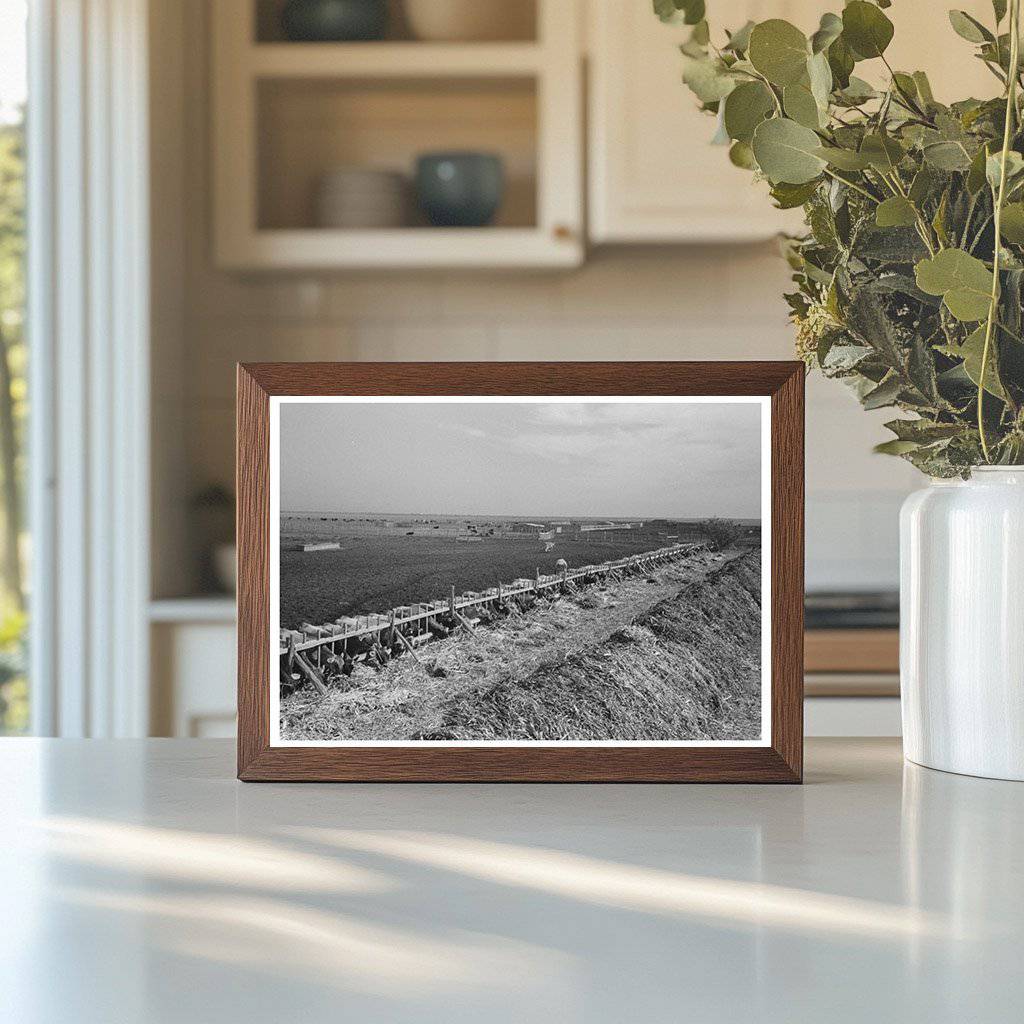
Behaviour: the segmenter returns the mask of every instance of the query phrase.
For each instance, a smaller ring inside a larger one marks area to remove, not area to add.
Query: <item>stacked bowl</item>
[[[409,185],[406,177],[399,172],[362,167],[339,167],[327,173],[321,178],[315,199],[315,218],[317,226],[324,228],[353,229],[395,228],[404,227],[409,222]]]

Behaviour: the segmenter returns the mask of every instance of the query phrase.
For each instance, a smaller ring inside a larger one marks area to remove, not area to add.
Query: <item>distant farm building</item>
[[[533,522],[512,522],[509,527],[510,532],[517,533],[523,533],[534,534],[547,529],[546,524]]]
[[[634,529],[634,525],[630,523],[603,522],[605,523],[591,523],[583,524],[580,528],[582,532],[600,532],[625,531]]]

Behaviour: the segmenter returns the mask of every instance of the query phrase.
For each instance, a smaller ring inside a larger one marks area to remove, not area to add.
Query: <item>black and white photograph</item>
[[[279,526],[271,573],[272,623],[276,623],[272,667],[278,744],[568,743],[761,744],[768,734],[764,525],[767,406],[762,398],[443,399],[377,398],[276,399],[272,408],[272,518]]]

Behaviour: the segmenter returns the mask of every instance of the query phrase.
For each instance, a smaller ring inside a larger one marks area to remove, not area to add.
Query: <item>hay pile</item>
[[[630,579],[538,604],[526,614],[514,610],[491,625],[432,644],[420,651],[421,665],[408,656],[393,662],[380,674],[361,666],[345,686],[321,698],[301,691],[282,700],[281,732],[286,739],[584,740],[601,739],[754,739],[760,735],[760,554],[749,552],[733,557],[705,554],[663,568],[650,577]]]
[[[485,688],[462,693],[442,710],[443,726],[428,737],[433,739],[640,740],[706,739],[713,740],[757,739],[760,734],[760,561],[756,554],[734,560],[705,579],[662,601],[599,644],[569,653],[558,662],[549,662],[525,678],[507,678]]]

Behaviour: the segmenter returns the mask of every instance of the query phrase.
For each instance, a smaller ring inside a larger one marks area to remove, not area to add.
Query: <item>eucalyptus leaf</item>
[[[954,171],[960,171],[969,169],[971,165],[971,158],[961,143],[950,141],[939,141],[924,146],[922,151],[925,160],[934,167],[945,170]]]
[[[932,90],[927,74],[922,71],[915,71],[912,76],[917,89],[917,93],[920,98],[926,105],[934,103],[934,98]]]
[[[878,96],[878,92],[870,84],[856,76],[851,75],[845,88],[841,89],[840,94],[841,100],[848,105],[855,106],[868,102]]]
[[[946,228],[946,222],[949,209],[949,201],[950,191],[947,189],[943,191],[942,196],[931,221],[932,227],[942,247],[948,247],[950,244],[949,234]]]
[[[717,102],[725,98],[736,86],[736,81],[721,64],[717,59],[684,57],[683,66],[683,79],[685,83],[702,103],[708,104]]]
[[[905,155],[905,151],[900,143],[893,137],[876,133],[864,136],[860,150],[861,155],[869,161],[870,166],[883,173],[889,173],[898,165]]]
[[[673,0],[653,0],[653,7],[654,13],[658,16],[661,21],[668,23],[675,21],[679,18],[679,12]]]
[[[843,90],[850,82],[851,76],[855,66],[855,60],[852,52],[841,35],[827,49],[828,60],[836,87]]]
[[[730,145],[731,140],[725,127],[724,120],[724,104],[720,102],[716,119],[716,132],[710,141],[712,145],[726,146]]]
[[[928,252],[916,230],[909,228],[898,228],[880,229],[875,226],[872,212],[869,226],[865,224],[859,228],[853,249],[856,255],[865,260],[876,261],[885,267],[915,264],[923,258],[927,257]]]
[[[663,22],[672,23],[682,22],[689,25],[695,25],[704,19],[706,11],[705,6],[705,0],[653,0],[653,6],[654,12]]]
[[[894,405],[902,389],[901,383],[898,376],[893,375],[874,388],[866,392],[861,399],[861,403],[864,409],[869,411]]]
[[[963,361],[963,370],[976,386],[981,387],[981,374],[984,352],[986,328],[984,324],[973,331],[956,352]],[[999,380],[993,364],[993,346],[990,341],[990,351],[986,366],[984,386],[985,391],[1002,400],[1006,400],[1006,393]]]
[[[949,311],[959,320],[966,322],[976,321],[987,317],[991,299],[992,275],[981,260],[960,249],[949,248],[941,251],[934,257],[920,261],[915,268],[917,285],[926,293],[942,297]]]
[[[706,11],[705,0],[675,0],[676,6],[681,8],[684,13],[684,23],[690,25],[695,25],[705,19]]]
[[[806,183],[796,184],[781,182],[773,185],[770,194],[777,208],[783,210],[796,208],[802,206],[816,192],[818,185],[817,179]]]
[[[922,405],[934,407],[940,400],[934,357],[926,340],[918,333],[911,338],[907,361],[907,374],[914,388],[923,400]]]
[[[986,161],[986,177],[990,186],[994,190],[998,188],[1002,170],[1002,150],[990,154]],[[1024,157],[1019,153],[1010,149],[1006,154],[1006,182],[1012,182],[1024,172]]]
[[[865,59],[880,57],[885,51],[894,36],[894,27],[888,17],[876,6],[863,0],[852,0],[844,9],[842,17],[843,23],[843,37],[855,56]]]
[[[822,362],[823,369],[835,374],[852,370],[859,366],[862,362],[872,356],[874,351],[870,346],[852,345],[832,345]]]
[[[755,26],[751,32],[747,56],[756,69],[772,84],[782,87],[796,83],[805,74],[808,57],[810,53],[808,40],[800,30],[790,23],[781,19],[770,19]]]
[[[892,80],[898,91],[915,101],[919,99],[918,95],[917,84],[911,75],[901,72],[894,72],[892,76]]]
[[[957,423],[943,423],[931,421],[924,419],[901,419],[886,423],[885,427],[896,435],[899,440],[914,441],[920,444],[950,439],[958,434],[962,429]]]
[[[731,34],[728,41],[725,45],[724,49],[739,53],[746,53],[749,47],[750,37],[752,30],[755,26],[755,22],[751,21],[747,21],[742,27]]]
[[[823,126],[827,121],[828,108],[830,95],[833,87],[833,79],[826,55],[818,54],[810,57],[807,62],[807,78],[810,90],[820,111],[820,121]]]
[[[700,46],[706,47],[710,41],[710,29],[707,20],[700,20],[693,28],[690,38],[690,42]]]
[[[965,184],[968,191],[971,195],[975,195],[985,186],[987,178],[986,173],[986,165],[989,151],[987,146],[981,148],[971,161]]]
[[[1004,206],[1001,216],[1001,235],[1007,241],[1015,244],[1024,245],[1024,202],[1014,202]]]
[[[842,18],[833,13],[826,13],[821,16],[819,28],[811,37],[811,49],[814,54],[819,54],[826,50],[841,35],[843,28]]]
[[[801,184],[817,179],[825,166],[825,162],[817,153],[820,141],[815,132],[789,119],[777,117],[761,122],[755,130],[752,143],[753,151],[758,164],[765,176],[773,183]]]
[[[936,186],[937,174],[928,166],[924,164],[915,175],[907,195],[913,203],[920,207]]]
[[[887,370],[902,371],[906,359],[901,332],[886,314],[886,299],[890,297],[869,285],[858,289],[849,307],[847,321],[851,330],[859,340],[873,349]]]
[[[748,170],[758,170],[757,163],[752,148],[747,142],[741,141],[736,141],[731,146],[729,152],[729,158],[731,163],[735,166]]]
[[[847,171],[863,170],[871,166],[871,161],[867,156],[858,152],[830,146],[820,146],[815,151],[816,155],[823,159],[831,166]]]
[[[783,106],[786,116],[797,123],[813,130],[821,127],[821,111],[815,98],[807,86],[797,83],[785,87],[783,91]]]
[[[781,208],[802,207],[807,228],[784,241],[794,286],[785,299],[798,333],[798,351],[808,365],[847,385],[867,408],[893,407],[902,418],[889,424],[896,438],[877,449],[904,459],[925,473],[946,477],[965,475],[978,463],[1024,464],[1024,435],[1019,434],[1024,391],[1024,128],[1014,123],[1004,191],[998,186],[1007,97],[993,92],[941,104],[923,71],[889,69],[891,82],[877,89],[854,74],[855,62],[890,55],[894,27],[883,12],[890,0],[853,0],[840,5],[841,13],[823,15],[811,39],[786,20],[748,23],[715,50],[701,0],[657,0],[656,9],[675,25],[691,18],[691,32],[682,47],[685,76],[706,113],[718,116],[717,142],[729,138],[729,161],[768,180],[772,201]],[[939,65],[950,79],[955,62],[974,56],[1005,80],[1009,66],[1006,0],[994,0],[992,17],[981,18],[975,5],[949,19],[974,54],[942,53]],[[978,388],[986,326],[990,331],[984,386],[986,450],[980,445]],[[994,292],[997,321],[987,323]],[[997,253],[1001,271],[995,281],[992,268]]]
[[[775,100],[769,88],[762,81],[740,83],[727,97],[724,104],[725,127],[730,137],[740,142],[749,143],[753,137],[754,129],[775,110]]]
[[[906,454],[920,448],[920,443],[916,441],[894,439],[875,445],[873,451],[877,454],[897,455],[898,456]]]
[[[979,44],[989,41],[993,41],[995,37],[992,32],[974,18],[962,10],[950,10],[948,14],[949,20],[954,30],[963,38],[972,43]]]
[[[901,196],[893,196],[880,203],[875,210],[875,221],[877,226],[883,228],[915,225],[917,218],[917,212],[909,199]]]

